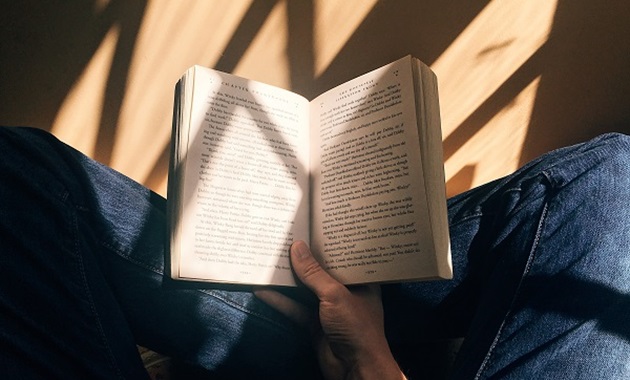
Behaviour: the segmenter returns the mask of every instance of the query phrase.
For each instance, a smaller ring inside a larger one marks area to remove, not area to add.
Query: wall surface
[[[609,131],[630,132],[630,2],[623,0],[594,1],[582,0],[451,0],[431,1],[397,0],[329,1],[324,0],[212,1],[133,1],[115,0],[79,1],[1,1],[0,14],[0,125],[31,125],[50,131],[75,147],[165,195],[174,83],[190,65],[200,64],[294,90],[308,97],[409,53],[431,66],[439,77],[447,189],[450,196],[506,174],[543,152]]]

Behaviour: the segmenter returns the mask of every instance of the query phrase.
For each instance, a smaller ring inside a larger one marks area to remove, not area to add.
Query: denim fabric
[[[449,219],[455,274],[454,280],[433,283],[395,285],[385,289],[384,299],[392,346],[408,350],[423,340],[459,336],[466,336],[451,377],[459,379],[509,378],[516,379],[630,379],[630,138],[610,133],[586,143],[552,152],[531,163],[512,175],[468,192],[449,200]],[[422,373],[421,363],[407,365],[412,373]]]
[[[253,297],[246,287],[221,289],[207,285],[174,283],[164,276],[165,228],[165,200],[127,178],[91,160],[42,131],[22,128],[0,128],[0,373],[10,378],[146,378],[134,343],[201,365],[224,378],[306,378],[319,376],[307,334]],[[531,163],[513,175],[448,200],[455,279],[448,281],[386,285],[383,290],[388,338],[404,369],[412,375],[423,373],[423,357],[408,358],[421,342],[450,337],[466,336],[454,367],[453,378],[544,378],[609,379],[630,377],[630,149],[630,139],[620,135],[604,135],[587,143],[553,152]]]

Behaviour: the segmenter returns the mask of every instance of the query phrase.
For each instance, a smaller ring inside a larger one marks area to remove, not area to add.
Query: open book
[[[168,213],[170,237],[170,272],[173,279],[248,284],[296,285],[290,266],[289,247],[294,240],[306,240],[324,268],[342,283],[393,282],[452,277],[436,75],[417,59],[407,56],[330,90],[311,101],[286,90],[199,66],[191,67],[176,85],[168,192]]]

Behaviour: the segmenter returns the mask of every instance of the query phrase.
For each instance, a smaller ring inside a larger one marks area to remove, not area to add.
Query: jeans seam
[[[71,229],[74,253],[78,261],[78,268],[81,281],[90,309],[94,319],[97,330],[103,344],[106,354],[109,363],[118,378],[122,379],[124,378],[119,367],[116,363],[115,356],[105,334],[102,323],[93,298],[88,282],[82,253],[80,251],[78,235],[78,222],[76,212],[69,212],[72,224]],[[70,201],[72,203],[69,196],[65,196],[61,199]],[[70,210],[75,210],[75,208],[70,208]]]
[[[258,318],[272,325],[285,331],[291,331],[285,324],[279,323],[261,313],[258,313],[248,309],[242,305],[238,303],[231,301],[228,299],[216,294],[213,294],[211,290],[203,289],[195,289],[198,291],[219,300],[228,305],[247,314]]]
[[[451,229],[455,226],[468,221],[468,220],[478,218],[483,216],[494,215],[490,213],[486,214],[480,211],[472,214],[469,214],[464,216],[459,219],[451,221],[449,224],[449,228]]]
[[[488,217],[496,214],[492,212],[486,212],[482,211],[484,203],[489,201],[486,199],[482,202],[481,202],[475,206],[476,211],[467,214],[457,219],[453,219],[449,221],[449,227],[453,228],[452,227],[465,222],[471,219],[482,217]],[[504,196],[508,193],[519,192],[523,191],[521,186],[515,186],[505,189],[500,195]]]
[[[494,351],[502,335],[506,322],[512,313],[512,308],[516,301],[516,300],[520,295],[524,279],[530,271],[533,261],[536,256],[536,252],[543,228],[548,215],[549,202],[546,201],[543,208],[529,255],[518,285],[509,307],[486,354],[474,378],[476,380],[480,379],[483,372],[491,361]]]
[[[258,318],[278,328],[280,328],[286,331],[291,331],[285,325],[274,321],[273,319],[261,314],[248,309],[244,306],[212,292],[212,290],[202,289],[191,289],[204,294],[222,302],[227,305],[247,314]],[[101,245],[119,257],[133,264],[150,271],[158,275],[164,276],[165,275],[164,271],[135,259],[131,256],[125,254],[113,245],[101,239]]]
[[[157,267],[152,265],[148,265],[143,262],[139,260],[134,259],[131,255],[125,254],[124,251],[118,249],[115,245],[108,242],[104,240],[100,240],[102,246],[111,252],[120,257],[134,264],[152,272],[159,275],[164,275],[164,271]]]

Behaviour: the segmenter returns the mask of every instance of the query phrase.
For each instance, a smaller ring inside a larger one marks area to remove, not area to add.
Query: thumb
[[[302,283],[315,293],[317,297],[321,300],[332,294],[341,284],[327,273],[315,259],[305,241],[297,241],[292,244],[290,252],[292,265],[296,274]]]

